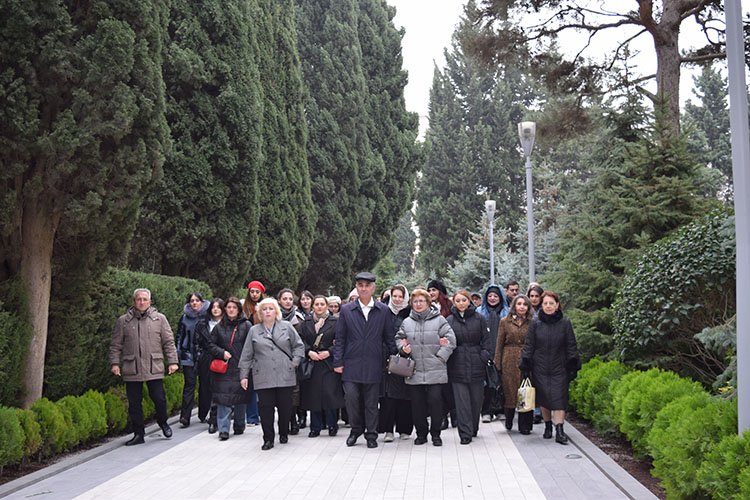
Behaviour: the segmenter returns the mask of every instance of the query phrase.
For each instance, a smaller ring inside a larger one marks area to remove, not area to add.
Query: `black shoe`
[[[289,435],[298,435],[300,430],[299,426],[295,424],[291,426],[289,431]]]
[[[448,417],[447,416],[442,420],[441,430],[445,430],[448,429],[449,425]]]
[[[208,432],[209,434],[213,434],[217,432],[218,428],[217,429],[217,424],[213,422],[209,422]]]
[[[432,438],[432,442],[433,446],[442,446],[442,439],[438,436]]]
[[[546,421],[545,424],[545,429],[543,434],[543,438],[546,439],[551,439],[552,437],[552,430],[553,426],[551,421]]]
[[[188,418],[182,417],[179,420],[179,421],[181,428],[185,428],[190,426],[190,422]]]
[[[235,428],[234,427],[233,434],[238,435],[240,435],[244,433],[245,429],[243,428]]]
[[[470,437],[462,437],[460,440],[460,444],[462,445],[466,445],[471,443],[472,442],[472,438]]]
[[[513,422],[515,413],[515,409],[506,409],[505,412],[505,426],[507,430],[511,430],[513,426]]]
[[[336,436],[338,431],[338,428],[330,428],[328,431],[328,435],[332,437]]]
[[[415,438],[414,443],[416,445],[422,445],[426,443],[427,442],[427,438],[425,437],[419,437]]]
[[[269,441],[265,441],[261,448],[264,451],[272,449],[274,446],[273,442]]]
[[[563,424],[556,424],[555,427],[556,434],[555,441],[560,444],[565,445],[569,444],[568,443],[568,438],[564,431],[563,426]]]
[[[375,439],[367,439],[366,442],[367,444],[367,448],[377,448],[378,446],[377,440]]]
[[[524,435],[528,435],[532,432],[528,430],[519,430],[520,434]]]
[[[307,423],[306,414],[302,416],[299,416],[298,419],[298,425],[300,429],[302,429],[306,428]]]
[[[172,437],[173,433],[171,427],[166,422],[163,424],[159,424],[160,427],[162,431],[164,437],[168,439]]]
[[[141,444],[145,443],[144,434],[136,433],[132,438],[125,443],[125,446],[129,446]]]
[[[229,433],[227,432],[220,432],[219,434],[219,438],[221,441],[225,441],[229,439]]]
[[[314,438],[320,436],[320,431],[314,431],[310,430],[308,436],[310,438]]]
[[[350,434],[346,441],[346,445],[350,447],[355,445],[357,441],[358,437],[358,435],[354,434]]]
[[[288,442],[288,436],[286,435],[280,435],[279,438],[279,443],[282,444],[287,444]]]

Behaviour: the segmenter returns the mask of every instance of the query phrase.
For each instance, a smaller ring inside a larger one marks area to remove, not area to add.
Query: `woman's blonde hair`
[[[271,304],[274,308],[276,312],[276,320],[281,320],[283,319],[280,306],[277,300],[271,297],[267,297],[260,301],[257,305],[257,310],[260,315],[262,320],[262,314],[260,314],[265,304]]]

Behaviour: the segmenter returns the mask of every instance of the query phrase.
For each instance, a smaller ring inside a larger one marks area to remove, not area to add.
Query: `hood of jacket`
[[[439,310],[434,307],[430,307],[426,310],[421,313],[418,313],[412,309],[409,315],[409,317],[416,321],[426,321],[435,317],[441,315]]]
[[[184,315],[190,318],[200,318],[205,316],[208,310],[210,305],[210,301],[204,299],[202,302],[201,307],[197,312],[191,307],[189,303],[185,304],[183,312]]]
[[[495,284],[490,284],[484,292],[482,304],[479,309],[479,312],[487,319],[489,319],[489,314],[491,310],[496,311],[499,315],[504,316],[503,311],[507,313],[508,307],[505,295],[501,287]],[[500,301],[497,306],[490,306],[488,302],[488,295],[490,292],[494,292],[498,294],[500,298]]]

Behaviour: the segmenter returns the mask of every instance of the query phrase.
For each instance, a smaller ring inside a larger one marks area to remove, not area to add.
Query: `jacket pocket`
[[[122,376],[137,375],[138,373],[138,369],[135,355],[129,355],[123,356],[122,367]]]
[[[163,354],[151,354],[151,368],[150,370],[151,374],[164,374],[164,361]]]

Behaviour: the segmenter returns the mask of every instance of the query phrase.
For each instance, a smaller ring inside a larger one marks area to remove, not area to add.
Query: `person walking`
[[[440,314],[437,308],[430,307],[431,299],[429,293],[423,288],[418,287],[412,291],[411,302],[411,313],[403,322],[396,335],[396,341],[402,355],[412,357],[415,361],[415,374],[405,380],[409,387],[413,418],[417,434],[414,445],[426,444],[429,431],[434,446],[442,446],[441,431],[443,416],[443,398],[442,391],[448,382],[447,363],[456,345],[455,335],[447,320]],[[428,415],[430,419],[429,428],[427,421]]]
[[[519,367],[524,378],[531,374],[532,385],[536,388],[536,400],[540,407],[545,424],[544,439],[552,439],[552,427],[554,423],[556,442],[564,445],[569,442],[564,430],[564,421],[567,408],[570,381],[574,379],[580,366],[580,357],[578,353],[576,340],[570,320],[563,315],[559,297],[555,292],[547,290],[542,295],[541,309],[531,323],[524,344]]]
[[[508,310],[506,300],[501,288],[497,285],[491,283],[485,291],[482,305],[478,310],[486,319],[492,341],[491,352],[495,353],[499,325],[501,319],[507,315]],[[496,391],[492,390],[489,386],[485,386],[482,413],[482,423],[488,423],[494,420],[498,414],[502,412],[503,408],[496,404],[495,397]]]
[[[112,374],[124,379],[128,401],[128,413],[134,435],[125,445],[130,446],[145,443],[145,426],[142,405],[144,381],[156,409],[156,418],[165,438],[172,438],[172,431],[167,422],[167,405],[163,382],[166,358],[168,374],[172,374],[178,370],[178,358],[172,330],[166,317],[151,306],[151,293],[149,289],[139,288],[133,292],[133,303],[126,313],[117,319],[110,343],[109,358]]]
[[[272,298],[265,298],[259,304],[261,323],[254,325],[250,331],[250,340],[246,342],[241,355],[239,366],[239,384],[246,390],[252,382],[258,396],[258,402],[263,438],[262,450],[271,450],[274,446],[275,435],[274,428],[274,414],[278,410],[279,443],[284,444],[288,443],[289,423],[292,413],[292,392],[297,384],[296,369],[304,355],[304,345],[296,330],[289,322],[282,319],[282,313],[277,301]]]
[[[208,431],[210,435],[218,431],[217,421],[217,407],[212,400],[212,374],[210,370],[210,365],[213,357],[208,350],[211,333],[214,327],[222,320],[225,303],[221,298],[213,298],[210,303],[208,312],[205,318],[198,322],[195,331],[195,351],[197,355],[197,366],[199,383],[198,387],[199,395],[198,417],[201,422],[208,420],[209,427]]]
[[[258,280],[253,280],[248,282],[247,287],[247,293],[245,299],[242,299],[243,313],[252,326],[260,322],[260,316],[257,308],[258,304],[264,297],[266,290],[262,282]],[[251,427],[258,425],[260,421],[257,402],[257,396],[252,387],[249,388],[249,401],[246,407],[246,424]]]
[[[530,322],[533,316],[529,298],[524,295],[517,295],[511,303],[509,314],[501,320],[494,357],[496,366],[501,375],[504,398],[505,428],[510,431],[513,425],[518,391],[521,381],[521,374],[518,367]],[[533,425],[533,416],[532,412],[519,413],[518,430],[523,434],[529,434]]]
[[[485,318],[477,313],[469,292],[465,290],[460,290],[454,294],[451,315],[447,319],[455,335],[456,347],[448,360],[448,378],[453,392],[456,410],[460,443],[465,445],[471,443],[473,437],[477,435],[483,399],[487,364],[491,358],[490,350],[492,343]]]
[[[342,306],[336,328],[334,350],[334,370],[341,374],[344,388],[346,411],[352,428],[346,442],[347,446],[354,446],[359,436],[364,433],[368,448],[376,448],[378,432],[378,400],[384,360],[387,354],[396,354],[391,313],[386,305],[373,299],[376,276],[369,272],[361,272],[355,275],[357,298]],[[383,353],[384,345],[387,352]]]
[[[208,311],[210,302],[204,299],[199,292],[194,292],[188,295],[182,316],[179,320],[176,346],[184,377],[180,417],[180,425],[184,428],[189,426],[192,412],[198,371],[196,364],[197,357],[195,337],[196,327],[199,322],[204,319]]]

